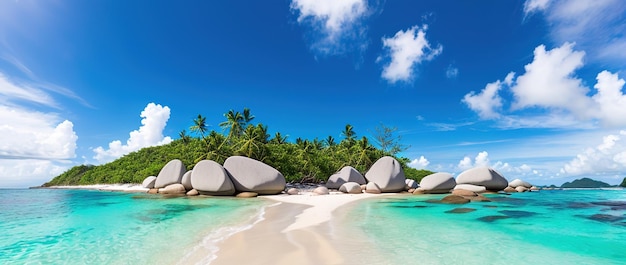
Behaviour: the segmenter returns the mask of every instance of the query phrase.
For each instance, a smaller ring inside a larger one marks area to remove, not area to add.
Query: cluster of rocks
[[[176,159],[169,162],[163,167],[157,176],[152,176],[148,177],[143,181],[142,186],[150,189],[149,193],[174,194],[181,195],[185,194],[190,196],[197,195],[207,195],[230,196],[235,194],[239,197],[254,197],[260,194],[265,195],[281,193],[285,189],[286,183],[284,176],[277,170],[266,164],[253,159],[241,156],[233,156],[226,159],[223,166],[216,162],[211,160],[203,160],[197,163],[192,170],[187,171],[185,166],[181,161]]]
[[[376,194],[386,192],[400,192],[406,190],[408,185],[417,186],[413,180],[406,179],[400,163],[394,158],[389,156],[385,156],[376,161],[370,168],[364,176],[354,168],[350,166],[343,167],[340,171],[335,174],[331,175],[325,185],[315,188],[312,192],[319,195],[329,194],[329,189],[336,189],[344,193],[354,194],[367,193],[371,193]]]
[[[510,181],[508,185],[504,190],[506,192],[520,192],[535,191],[539,191],[538,187],[534,186],[527,182],[519,179],[514,179],[516,180]]]

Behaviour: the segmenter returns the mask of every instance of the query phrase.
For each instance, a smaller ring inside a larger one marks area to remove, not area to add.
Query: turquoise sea
[[[428,195],[420,196],[402,195],[362,200],[348,208],[331,223],[334,237],[359,258],[351,259],[356,264],[615,264],[626,264],[626,190],[556,190],[507,195],[486,195],[493,201],[454,205],[438,204],[427,201],[440,198],[444,195]],[[158,195],[80,190],[37,189],[33,190],[0,190],[0,264],[188,264],[188,255],[200,247],[208,256],[201,263],[209,263],[216,250],[215,243],[221,239],[249,227],[253,223],[262,219],[264,207],[274,203],[264,199],[207,198],[187,197],[167,198]]]
[[[353,231],[344,232],[346,236],[359,234],[377,248],[380,259],[372,262],[383,264],[626,264],[626,189],[609,190],[558,190],[506,195],[487,195],[493,202],[476,202],[460,205],[436,204],[427,201],[433,199],[441,199],[443,195],[406,196],[369,200],[360,203],[345,215],[341,222]],[[466,213],[460,208],[468,208]]]
[[[180,197],[174,198],[165,198],[159,195],[81,190],[40,189],[0,190],[0,264],[185,264],[185,257],[195,248],[206,248],[206,254],[215,253],[215,242],[226,236],[246,228],[260,218],[267,201],[254,199]],[[207,254],[207,263],[212,256]]]

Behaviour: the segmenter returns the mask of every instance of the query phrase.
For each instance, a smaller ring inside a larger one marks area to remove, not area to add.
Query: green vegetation
[[[417,181],[434,172],[426,170],[419,170],[407,167],[409,159],[395,156],[407,148],[400,144],[400,138],[394,135],[396,129],[383,126],[376,128],[375,139],[381,148],[374,147],[366,136],[359,138],[352,125],[347,124],[342,132],[343,138],[339,142],[330,135],[323,140],[316,138],[312,140],[298,138],[293,142],[288,142],[287,137],[277,131],[273,137],[268,134],[268,126],[261,124],[251,124],[254,117],[246,107],[242,113],[231,110],[224,114],[226,121],[219,124],[226,134],[208,130],[205,117],[198,115],[188,130],[194,135],[189,135],[186,130],[180,131],[178,139],[167,145],[145,148],[128,154],[112,162],[98,166],[86,165],[76,166],[53,179],[43,186],[100,184],[107,183],[141,183],[145,177],[158,174],[161,168],[171,159],[179,159],[190,169],[198,162],[204,159],[210,159],[222,164],[228,156],[239,155],[249,157],[263,162],[279,170],[286,178],[288,182],[317,182],[325,180],[344,166],[352,166],[363,173],[378,159],[387,155],[396,157],[403,167],[406,177]]]
[[[625,177],[620,185],[622,187],[626,187],[626,177]]]
[[[611,185],[601,181],[597,181],[592,179],[586,178],[581,178],[583,179],[579,179],[572,181],[574,182],[567,182],[565,183],[560,187],[565,188],[596,188],[611,187]]]

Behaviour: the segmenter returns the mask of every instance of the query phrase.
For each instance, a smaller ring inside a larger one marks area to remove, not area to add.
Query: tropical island
[[[190,133],[185,129],[181,130],[178,139],[166,145],[149,147],[128,154],[112,162],[98,166],[88,165],[75,166],[41,186],[109,184],[118,183],[140,183],[148,176],[156,176],[167,162],[177,158],[189,169],[202,160],[212,160],[222,165],[229,156],[243,156],[257,160],[269,165],[281,172],[285,177],[287,182],[303,182],[318,183],[325,180],[344,166],[352,166],[360,172],[366,172],[378,158],[391,155],[401,163],[405,176],[418,182],[425,176],[434,173],[427,170],[418,170],[407,166],[410,159],[396,156],[407,147],[402,145],[400,136],[395,135],[396,128],[382,125],[376,128],[373,141],[365,136],[359,138],[353,126],[347,124],[341,133],[344,138],[339,141],[330,135],[323,139],[316,138],[312,140],[299,138],[292,142],[283,134],[277,131],[272,137],[268,133],[268,126],[260,123],[253,124],[255,117],[247,107],[241,112],[231,110],[224,114],[226,120],[219,124],[223,132],[209,130],[204,116],[198,115],[189,129]]]

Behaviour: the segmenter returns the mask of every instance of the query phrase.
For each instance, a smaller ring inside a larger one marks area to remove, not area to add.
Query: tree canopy
[[[382,127],[384,134],[375,140],[382,148],[376,148],[367,136],[357,137],[353,127],[347,124],[341,133],[345,137],[338,143],[331,135],[321,140],[317,138],[312,140],[299,138],[290,143],[286,135],[276,131],[273,137],[268,134],[268,126],[260,123],[253,124],[254,117],[246,107],[242,112],[231,110],[224,114],[226,121],[219,124],[227,134],[208,129],[205,116],[198,115],[189,128],[195,135],[188,135],[185,130],[181,131],[178,139],[166,145],[145,148],[128,154],[112,162],[98,166],[82,165],[74,167],[48,182],[43,186],[100,184],[111,183],[140,183],[148,176],[156,176],[164,165],[172,159],[179,159],[190,169],[201,160],[208,159],[222,164],[228,156],[239,155],[249,157],[263,162],[279,170],[289,182],[314,182],[325,181],[330,176],[345,166],[353,166],[363,174],[375,161],[384,156],[394,156],[403,166],[406,177],[419,181],[423,177],[434,172],[426,170],[418,170],[408,167],[409,159],[395,156],[402,147],[399,138],[391,136],[396,128]],[[381,140],[386,142],[383,148]]]

